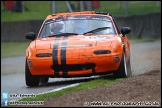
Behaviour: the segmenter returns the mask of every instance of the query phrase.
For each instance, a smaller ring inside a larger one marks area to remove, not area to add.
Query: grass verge
[[[47,15],[52,14],[53,14],[52,9],[52,1],[24,1],[24,4],[27,9],[28,10],[24,10],[26,11],[22,13],[6,11],[2,2],[1,3],[1,22],[8,21],[6,22],[13,21],[32,20],[41,19],[45,19]],[[161,5],[160,7],[161,2],[159,1],[128,1],[128,6],[127,15],[139,14],[143,14],[157,12],[161,12]],[[91,9],[94,11],[105,11],[111,13],[111,14],[116,16],[119,15],[125,15],[125,1],[100,1],[100,6],[99,8]],[[64,12],[68,12],[68,9],[66,5],[65,1],[57,1],[57,13]],[[79,5],[77,4],[80,2],[76,1],[71,1],[77,10],[73,10],[76,11],[80,11],[77,9]]]
[[[23,56],[22,55],[26,56],[25,55],[26,52],[25,51],[27,47],[29,44],[29,42],[1,42],[1,58],[6,57]]]
[[[162,39],[159,38],[148,38],[144,39],[132,39],[131,38],[130,43],[137,43],[148,42],[152,42],[157,41]]]
[[[18,101],[40,101],[46,98],[55,97],[61,96],[62,95],[71,93],[76,92],[82,90],[96,88],[94,87],[101,86],[110,85],[117,82],[126,79],[124,78],[117,79],[105,78],[99,78],[92,80],[88,82],[83,82],[85,83],[80,84],[77,86],[63,89],[59,91],[47,93],[38,95],[34,98],[24,98]]]

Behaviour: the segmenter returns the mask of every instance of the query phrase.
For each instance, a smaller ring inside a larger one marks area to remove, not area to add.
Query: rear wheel
[[[25,67],[25,73],[26,85],[29,86],[33,87],[34,86],[38,86],[40,81],[38,76],[33,76],[30,71],[26,60]]]
[[[118,69],[118,70],[113,73],[114,78],[123,78],[130,77],[132,74],[131,70],[130,57],[128,62],[126,65],[126,60],[124,52],[122,54],[122,57],[120,65]]]

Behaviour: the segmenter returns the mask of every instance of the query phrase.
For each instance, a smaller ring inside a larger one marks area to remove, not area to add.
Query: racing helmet
[[[55,23],[50,23],[50,30],[51,34],[55,34],[60,33],[63,28],[63,24],[58,22],[53,22]]]

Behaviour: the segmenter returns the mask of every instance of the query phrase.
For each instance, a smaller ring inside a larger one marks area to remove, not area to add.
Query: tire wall
[[[30,21],[26,21],[10,22],[1,22],[1,41],[5,42],[10,41],[27,41],[26,37],[25,39],[25,35],[27,32],[31,32],[31,31],[35,33],[37,34],[35,35],[37,35],[41,26],[43,22],[43,20],[28,20]]]
[[[120,16],[116,17],[114,16],[118,25],[119,29],[120,29],[125,26],[127,26],[131,28],[131,33],[126,35],[128,35],[128,38],[133,38],[131,37],[137,38],[135,37],[140,38],[161,38],[161,13],[149,13],[151,14],[140,15],[124,16]]]
[[[140,15],[122,16],[114,16],[116,21],[119,28],[120,29],[125,26],[127,26],[131,28],[131,33],[127,34],[127,35],[129,39],[134,38],[161,38],[161,13],[150,13],[148,14]],[[30,20],[28,21],[7,22],[1,22],[1,40],[2,42],[13,41],[27,41],[26,37],[25,39],[25,34],[28,32],[35,32],[36,34],[37,35],[41,26],[43,22],[43,20]]]

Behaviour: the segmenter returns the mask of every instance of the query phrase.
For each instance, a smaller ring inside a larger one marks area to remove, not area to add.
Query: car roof
[[[65,16],[69,16],[82,15],[80,14],[86,15],[90,14],[91,15],[99,15],[100,14],[102,16],[109,16],[107,17],[112,18],[110,14],[107,12],[102,12],[88,11],[84,11],[80,12],[72,12],[60,13],[48,15],[45,20],[47,20],[59,17],[59,16],[63,17]]]

